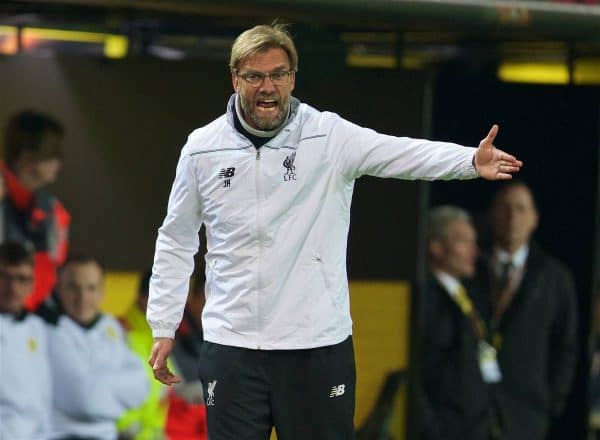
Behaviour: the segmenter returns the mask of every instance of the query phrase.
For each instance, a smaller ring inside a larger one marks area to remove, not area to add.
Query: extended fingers
[[[520,169],[520,167],[508,165],[502,165],[498,167],[498,171],[501,173],[515,173],[519,171]]]
[[[497,180],[509,180],[513,178],[512,174],[506,173],[498,173],[496,176]]]
[[[495,163],[495,167],[498,172],[505,173],[514,173],[519,171],[522,165],[522,162],[516,159],[514,156],[501,152],[499,159]]]
[[[521,161],[517,159],[513,156],[500,150],[498,150],[500,154],[499,159],[501,163],[501,165],[509,165],[521,167],[523,165],[522,161]]]
[[[482,142],[486,143],[487,144],[493,144],[494,141],[497,134],[499,130],[498,124],[494,124],[491,128],[488,134],[483,140]]]

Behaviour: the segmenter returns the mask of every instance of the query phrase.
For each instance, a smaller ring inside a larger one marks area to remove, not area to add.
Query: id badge
[[[489,383],[496,383],[501,381],[502,376],[497,359],[497,353],[496,349],[485,341],[480,341],[478,346],[479,356],[479,363],[481,372],[484,382]]]

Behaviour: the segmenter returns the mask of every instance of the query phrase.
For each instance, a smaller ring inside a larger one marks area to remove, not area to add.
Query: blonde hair
[[[450,205],[443,205],[435,208],[430,211],[428,225],[428,240],[438,240],[447,238],[448,234],[448,229],[451,223],[455,221],[463,221],[471,223],[471,217],[467,211],[458,207]]]
[[[281,24],[273,24],[271,25],[259,25],[245,31],[237,37],[232,46],[229,65],[231,71],[236,71],[240,62],[245,58],[267,50],[273,48],[279,48],[285,51],[290,62],[291,70],[297,71],[298,67],[298,55],[293,41],[287,29],[287,25]]]

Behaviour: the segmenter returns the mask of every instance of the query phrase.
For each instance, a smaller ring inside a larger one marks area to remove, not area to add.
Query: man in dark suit
[[[494,400],[495,412],[501,428],[502,439],[519,440],[536,440],[546,438],[551,422],[561,414],[573,378],[576,360],[576,296],[571,274],[565,266],[542,250],[530,239],[538,224],[538,214],[531,190],[523,182],[512,182],[499,190],[493,201],[490,218],[494,243],[478,272],[482,295],[477,306],[487,324],[490,341],[497,351],[502,380],[494,386]]]
[[[484,355],[490,356],[485,339],[485,328],[465,288],[461,283],[461,279],[474,277],[477,254],[476,235],[468,214],[460,208],[449,206],[434,208],[430,215],[428,243],[429,265],[429,279],[424,293],[420,327],[419,362],[419,383],[418,392],[420,419],[419,438],[430,440],[488,440],[490,433],[490,403],[480,358]],[[493,356],[488,361],[487,368],[493,370],[495,360]],[[489,379],[499,379],[492,375],[498,371],[488,371]]]

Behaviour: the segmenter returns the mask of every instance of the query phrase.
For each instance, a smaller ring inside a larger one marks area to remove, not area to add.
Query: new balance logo
[[[235,172],[235,168],[234,167],[230,167],[228,168],[224,168],[220,170],[219,175],[218,175],[220,179],[224,179],[222,187],[227,188],[231,186],[231,182],[230,178],[234,176]]]
[[[214,406],[214,392],[217,382],[217,380],[215,380],[211,382],[208,382],[208,397],[206,403],[207,406]]]
[[[234,167],[231,167],[227,168],[222,168],[219,174],[219,178],[229,178],[233,177],[235,172],[235,168]]]
[[[345,391],[345,384],[339,384],[341,385],[333,386],[330,393],[330,398],[338,397],[343,395]]]

